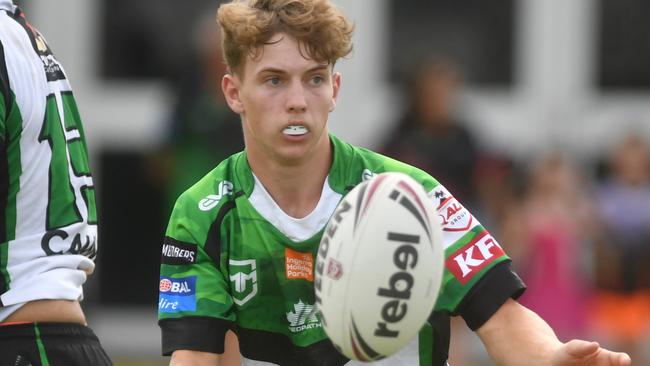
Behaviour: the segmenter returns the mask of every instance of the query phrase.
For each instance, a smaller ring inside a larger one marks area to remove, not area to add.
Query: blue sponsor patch
[[[196,276],[193,276],[181,278],[173,278],[161,276],[159,286],[159,297],[158,310],[162,313],[175,313],[183,311],[196,311]]]

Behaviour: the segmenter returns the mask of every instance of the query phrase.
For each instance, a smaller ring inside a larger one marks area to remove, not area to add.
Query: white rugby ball
[[[348,358],[363,361],[379,360],[396,352],[409,343],[422,327],[432,312],[441,284],[444,257],[441,229],[434,204],[420,184],[403,173],[382,173],[360,184],[350,191],[339,204],[325,229],[318,251],[314,283],[316,300],[324,329],[333,344]]]

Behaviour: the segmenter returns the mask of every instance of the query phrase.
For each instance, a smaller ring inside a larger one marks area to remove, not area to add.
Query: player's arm
[[[631,364],[628,354],[613,352],[600,347],[597,343],[578,340],[562,343],[548,324],[536,314],[510,298],[481,326],[477,329],[477,333],[484,344],[490,356],[498,365],[554,365],[558,366],[597,365],[626,366]]]
[[[231,353],[237,362],[239,355],[238,350],[231,351],[228,347],[228,338],[236,338],[230,330],[234,328],[235,315],[232,309],[233,301],[229,291],[229,283],[227,275],[222,269],[226,259],[221,257],[220,248],[221,236],[209,235],[211,228],[219,226],[221,222],[215,223],[215,217],[219,212],[202,212],[194,196],[205,197],[204,193],[186,192],[177,201],[171,216],[162,247],[158,309],[158,323],[161,329],[163,355],[172,356],[171,365],[234,365],[221,361],[218,356],[223,354],[225,359]]]
[[[185,350],[177,350],[172,353],[170,364],[170,366],[223,366],[219,362],[219,358],[218,354],[205,352]]]
[[[172,353],[170,365],[171,366],[241,366],[241,361],[237,337],[233,332],[229,331],[226,335],[224,345],[225,349],[223,354],[219,354],[207,352],[184,350],[177,350]]]

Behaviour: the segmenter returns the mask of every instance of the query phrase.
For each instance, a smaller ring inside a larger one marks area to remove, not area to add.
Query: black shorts
[[[69,323],[26,323],[24,324],[13,324],[0,326],[0,366],[110,366],[112,363],[92,330],[84,325]]]

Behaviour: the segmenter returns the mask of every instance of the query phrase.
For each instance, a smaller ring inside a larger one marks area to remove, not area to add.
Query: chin
[[[286,147],[276,150],[276,156],[278,160],[284,163],[293,165],[302,162],[309,157],[309,155],[313,154],[313,148],[310,146],[302,145],[297,146],[292,146]]]

